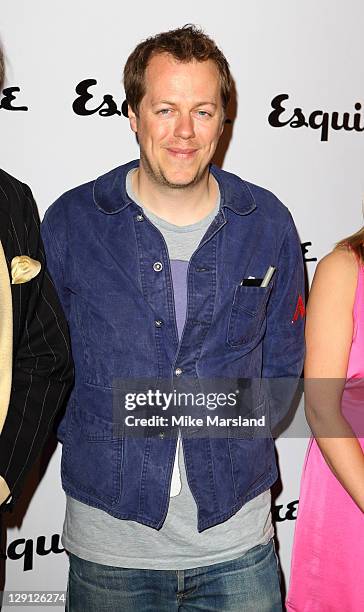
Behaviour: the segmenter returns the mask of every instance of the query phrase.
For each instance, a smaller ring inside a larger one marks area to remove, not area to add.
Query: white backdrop
[[[363,81],[363,36],[364,6],[360,0],[308,0],[304,3],[294,0],[199,3],[186,0],[182,3],[154,3],[144,0],[134,3],[106,0],[102,4],[85,0],[1,0],[0,34],[7,59],[7,87],[18,87],[12,107],[27,106],[28,110],[8,110],[6,100],[1,100],[0,115],[1,153],[0,166],[31,186],[41,213],[64,191],[138,156],[137,144],[123,115],[103,116],[96,112],[87,116],[77,115],[72,109],[77,84],[86,79],[96,79],[98,84],[89,89],[95,97],[87,103],[88,110],[99,107],[105,94],[112,95],[119,110],[124,99],[121,78],[124,62],[136,43],[149,35],[190,22],[198,24],[217,41],[230,62],[237,89],[237,115],[231,126],[232,136],[223,164],[224,168],[272,190],[291,210],[307,252],[307,273],[311,280],[316,263],[342,237],[356,230],[362,223],[361,205],[364,183],[363,162],[364,142]],[[61,533],[65,502],[59,479],[59,452],[57,448],[35,493],[26,492],[19,511],[8,530],[6,548],[8,554],[5,589],[62,590],[66,587],[67,559],[65,553],[57,552],[57,535]],[[276,500],[277,528],[281,559],[286,581],[289,577],[289,561],[295,520],[294,501],[298,499],[300,472],[307,440],[286,438],[277,442],[283,489]],[[347,127],[355,125],[355,130],[328,128],[328,135],[319,124],[333,121],[342,124],[344,112]],[[283,93],[289,97],[282,102],[285,111],[272,117],[272,101]],[[41,555],[44,535],[46,551],[51,549],[51,535],[55,535],[51,552]]]

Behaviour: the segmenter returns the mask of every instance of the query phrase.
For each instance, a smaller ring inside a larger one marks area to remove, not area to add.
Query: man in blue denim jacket
[[[140,145],[140,158],[64,194],[46,213],[42,231],[48,263],[69,323],[76,374],[75,385],[59,434],[63,443],[62,480],[68,499],[63,541],[70,554],[68,610],[170,611],[174,610],[281,611],[278,565],[273,546],[269,488],[277,478],[274,445],[268,429],[283,417],[290,398],[273,392],[273,381],[299,378],[303,359],[303,265],[299,240],[289,211],[270,193],[210,164],[223,128],[232,83],[227,60],[212,40],[192,25],[155,36],[139,44],[130,56],[123,71],[130,125]],[[151,394],[128,394],[128,399],[141,400],[115,412],[120,396],[115,390],[133,391],[135,381],[143,379],[153,392],[165,384],[174,391],[191,386],[203,393],[211,385],[235,400],[235,418],[227,419],[227,407],[203,405],[173,412],[168,402],[157,412]],[[117,435],[114,421],[121,416],[123,434]]]

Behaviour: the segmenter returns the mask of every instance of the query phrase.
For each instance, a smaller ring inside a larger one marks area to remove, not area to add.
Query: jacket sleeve
[[[61,304],[66,318],[69,318],[70,310],[70,297],[69,292],[65,286],[65,277],[64,262],[66,258],[64,251],[67,243],[67,235],[61,230],[64,226],[64,220],[61,213],[63,201],[62,203],[62,195],[46,212],[41,224],[41,234],[46,254],[48,270],[52,278]]]
[[[18,335],[14,340],[13,353],[13,368],[12,387],[8,412],[0,438],[0,474],[5,480],[10,490],[12,504],[20,494],[21,486],[28,471],[39,454],[43,446],[55,415],[62,407],[73,382],[73,366],[67,325],[52,281],[46,268],[44,251],[39,229],[39,218],[35,203],[29,188],[23,184],[23,219],[14,215],[15,220],[23,225],[17,234],[26,236],[25,244],[20,246],[23,253],[41,262],[41,269],[37,276],[20,287],[23,293],[15,294],[21,296],[20,314],[23,318]],[[5,500],[0,498],[0,504]]]
[[[284,418],[293,406],[299,394],[299,384],[303,366],[305,347],[304,341],[305,289],[304,264],[300,241],[293,221],[290,215],[288,227],[285,233],[279,253],[276,277],[267,309],[267,327],[263,345],[263,365],[262,376],[267,389],[269,404],[270,428],[274,429]]]

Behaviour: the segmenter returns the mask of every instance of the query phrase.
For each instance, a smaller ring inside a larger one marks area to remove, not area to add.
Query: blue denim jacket
[[[160,380],[170,380],[172,387],[185,377],[196,379],[273,379],[300,376],[304,354],[303,319],[295,313],[299,297],[304,294],[303,264],[300,243],[290,213],[273,194],[211,164],[210,170],[218,182],[221,195],[220,209],[190,261],[188,271],[188,301],[185,327],[180,342],[177,332],[170,264],[166,244],[159,230],[144,216],[141,208],[126,195],[125,180],[127,172],[139,164],[137,159],[64,194],[47,211],[42,227],[48,265],[69,323],[75,367],[75,385],[58,434],[63,443],[62,464],[62,483],[67,494],[87,504],[101,509],[118,518],[133,520],[157,529],[161,527],[167,513],[176,441],[176,435],[115,436],[113,430],[113,388],[115,379],[146,377],[155,385]],[[230,434],[229,428],[226,436],[182,436],[188,481],[197,506],[199,531],[224,521],[238,511],[242,505],[271,486],[278,476],[272,436],[249,437]],[[251,412],[268,414],[272,424],[281,418],[282,406],[270,396],[269,387],[262,385]],[[263,278],[269,264],[277,269],[267,288],[241,285],[241,280],[250,276]]]

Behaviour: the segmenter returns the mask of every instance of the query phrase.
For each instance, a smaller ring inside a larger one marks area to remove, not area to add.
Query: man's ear
[[[130,126],[132,130],[136,135],[137,133],[138,129],[137,122],[138,124],[138,119],[136,114],[132,109],[130,105],[128,105],[128,115]]]

